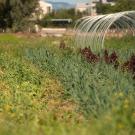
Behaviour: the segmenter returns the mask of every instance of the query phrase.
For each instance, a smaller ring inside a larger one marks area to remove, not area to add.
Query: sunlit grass
[[[134,81],[129,73],[114,69],[112,65],[105,65],[105,63],[101,63],[94,65],[87,63],[80,55],[78,49],[72,44],[73,40],[64,36],[63,40],[65,41],[67,49],[63,50],[58,48],[62,39],[60,38],[48,37],[50,38],[34,36],[7,34],[1,34],[0,37],[0,134],[5,135],[60,135],[115,135],[134,135],[135,115],[135,110],[134,106],[135,100],[135,94]],[[134,50],[134,39],[129,37],[123,40],[117,39],[111,39],[106,42],[106,45],[109,50],[114,50],[118,52],[121,61],[125,61],[131,55]]]

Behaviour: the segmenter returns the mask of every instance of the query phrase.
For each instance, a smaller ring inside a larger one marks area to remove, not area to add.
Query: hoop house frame
[[[99,51],[103,49],[104,47],[105,38],[108,32],[113,30],[120,31],[126,33],[128,31],[132,32],[132,35],[135,36],[135,11],[124,11],[126,12],[122,12],[111,14],[102,15],[94,16],[87,16],[82,18],[77,21],[74,30],[75,28],[75,42],[77,46],[82,48],[86,47],[90,47],[93,51]]]

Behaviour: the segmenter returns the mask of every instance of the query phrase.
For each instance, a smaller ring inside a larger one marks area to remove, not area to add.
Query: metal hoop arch
[[[128,30],[132,31],[134,37],[135,35],[135,11],[124,11],[126,12],[122,12],[111,14],[102,15],[94,16],[87,16],[82,18],[77,21],[75,27],[74,26],[75,34],[75,42],[77,46],[82,48],[86,47],[90,47],[93,51],[99,51],[103,49],[104,48],[104,44],[106,35],[110,29],[112,27],[110,26],[115,26],[115,29],[124,30],[128,29]]]

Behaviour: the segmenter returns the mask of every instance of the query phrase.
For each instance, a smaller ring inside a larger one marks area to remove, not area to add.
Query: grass
[[[81,55],[76,47],[70,45],[73,45],[71,39],[64,37],[68,48],[63,49],[59,49],[60,38],[45,38],[30,36],[7,34],[1,34],[0,37],[0,130],[0,134],[5,135],[31,135],[29,134],[38,135],[74,135],[78,134],[83,135],[135,135],[135,109],[134,105],[135,101],[135,88],[134,81],[131,74],[127,72],[124,72],[120,69],[114,69],[113,65],[107,65],[103,62],[96,64],[89,64]],[[114,50],[118,53],[120,62],[126,61],[134,51],[134,39],[126,36],[123,40],[111,39],[106,41],[106,46],[110,51]]]
[[[110,39],[106,39],[105,42],[105,47],[109,48],[122,49],[128,49],[126,50],[131,49],[135,49],[135,37],[130,36],[132,37],[130,37],[126,36],[122,38],[115,38],[115,37]]]

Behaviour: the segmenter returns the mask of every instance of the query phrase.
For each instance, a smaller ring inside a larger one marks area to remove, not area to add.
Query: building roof
[[[51,19],[52,22],[66,22],[71,23],[72,21],[72,19]]]
[[[76,5],[76,9],[82,8],[86,8],[86,9],[90,7],[95,7],[96,5],[96,3],[79,3]]]
[[[77,3],[76,8],[87,8],[91,5],[89,3]]]

